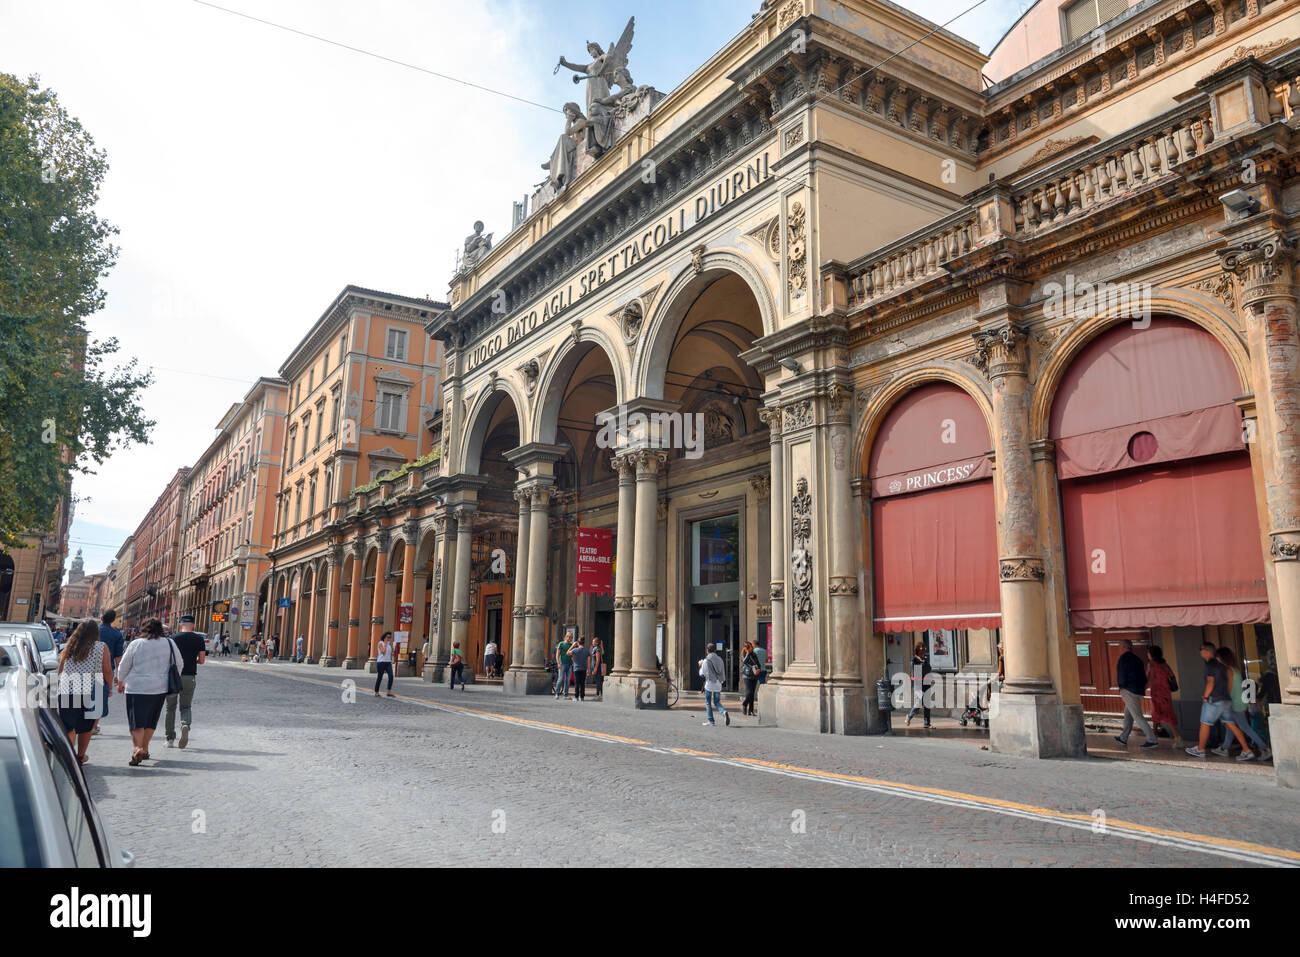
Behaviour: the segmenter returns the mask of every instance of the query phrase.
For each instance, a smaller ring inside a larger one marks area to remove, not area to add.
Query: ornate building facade
[[[590,151],[495,248],[478,249],[426,331],[447,346],[443,440],[438,466],[422,465],[424,490],[445,506],[427,565],[441,571],[430,605],[432,649],[424,674],[438,677],[453,639],[473,648],[492,611],[510,611],[508,691],[546,691],[545,660],[564,627],[607,637],[613,665],[610,699],[638,708],[662,702],[661,663],[684,688],[699,685],[694,664],[706,642],[736,661],[741,640],[756,639],[772,660],[761,720],[822,732],[861,733],[880,727],[873,683],[889,674],[890,635],[959,644],[958,662],[993,669],[999,644],[1007,670],[991,732],[993,749],[1038,756],[1082,753],[1084,710],[1108,710],[1110,654],[1119,637],[1164,646],[1196,686],[1199,642],[1235,645],[1249,658],[1276,663],[1284,699],[1270,709],[1279,780],[1300,785],[1300,487],[1297,483],[1295,237],[1300,9],[1281,0],[1147,0],[1061,45],[998,59],[1010,73],[990,86],[975,46],[892,5],[866,0],[792,0],[773,4],[655,108]],[[573,578],[576,527],[612,528],[617,562],[612,597],[576,596]],[[513,527],[508,574],[488,609],[479,532]],[[695,421],[701,450],[660,433]],[[622,411],[612,442],[597,414]],[[1178,703],[1194,726],[1195,686]]]

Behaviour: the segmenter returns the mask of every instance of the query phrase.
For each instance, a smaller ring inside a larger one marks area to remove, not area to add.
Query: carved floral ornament
[[[797,297],[804,294],[807,283],[806,214],[803,202],[796,200],[791,206],[788,223],[788,284],[791,295]]]
[[[1004,560],[999,561],[999,581],[1043,581],[1046,574],[1042,560],[1021,558]]]
[[[785,421],[785,429],[794,430],[810,427],[813,423],[812,403],[808,400],[800,400],[784,407]]]
[[[813,579],[812,575],[813,555],[807,546],[812,532],[811,498],[807,477],[800,477],[792,501],[792,536],[795,546],[791,554],[791,581],[793,586],[792,601],[796,619],[801,622],[809,621],[813,616]]]

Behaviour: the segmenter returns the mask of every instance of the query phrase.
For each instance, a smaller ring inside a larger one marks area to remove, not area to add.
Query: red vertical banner
[[[577,534],[576,594],[613,594],[613,529],[580,528]]]

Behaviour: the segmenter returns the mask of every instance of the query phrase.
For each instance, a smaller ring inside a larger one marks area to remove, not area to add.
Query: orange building
[[[442,366],[442,346],[424,335],[424,326],[447,305],[350,286],[343,290],[281,366],[280,374],[288,384],[289,408],[277,504],[276,533],[271,577],[259,587],[260,616],[256,628],[267,637],[280,636],[279,655],[292,656],[298,636],[304,638],[304,657],[323,664],[357,667],[370,662],[379,633],[373,626],[384,621],[383,599],[395,593],[402,566],[386,559],[397,546],[382,524],[348,541],[359,557],[344,565],[341,519],[352,492],[409,463],[430,456],[435,448],[434,426],[439,420]],[[380,600],[357,605],[363,595],[377,592]],[[363,562],[365,576],[351,574],[354,562]],[[342,600],[347,600],[345,619],[339,619]]]
[[[288,384],[279,378],[260,377],[241,402],[233,404],[218,425],[218,435],[192,469],[186,481],[184,514],[181,536],[178,608],[195,616],[197,630],[212,634],[226,633],[237,639],[252,631],[258,610],[257,591],[270,569],[268,553],[273,544],[275,513],[287,413]],[[224,620],[214,620],[214,612],[223,616]]]

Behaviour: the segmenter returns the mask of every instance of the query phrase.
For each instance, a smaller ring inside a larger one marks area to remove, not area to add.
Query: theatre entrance
[[[691,690],[703,691],[703,679],[699,677],[698,663],[708,647],[717,652],[725,665],[724,692],[737,690],[740,661],[739,565],[740,545],[740,521],[737,513],[691,522],[691,600],[689,657],[683,669]]]

